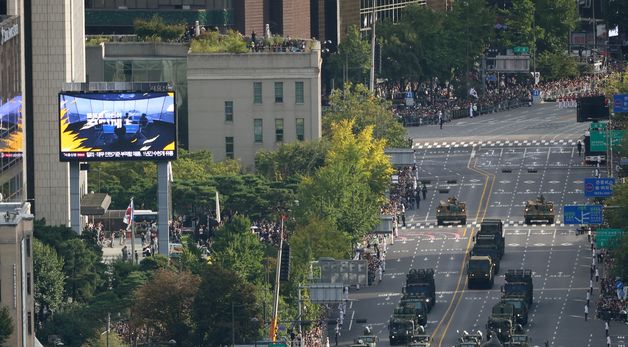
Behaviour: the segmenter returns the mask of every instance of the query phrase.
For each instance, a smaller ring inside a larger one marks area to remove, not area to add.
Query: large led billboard
[[[176,158],[176,105],[174,92],[116,93],[91,93],[61,92],[59,98],[60,161],[105,161],[128,160],[171,160]]]
[[[605,120],[609,120],[609,107],[604,95],[599,96],[581,97],[577,99],[577,122],[583,122]]]
[[[17,96],[8,100],[4,103],[0,103],[0,157],[5,158],[9,158],[22,157],[23,153],[23,137],[22,114],[22,96]]]

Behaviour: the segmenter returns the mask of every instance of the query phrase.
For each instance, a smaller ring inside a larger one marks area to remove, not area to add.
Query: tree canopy
[[[379,212],[390,177],[393,171],[388,158],[384,153],[384,140],[378,140],[373,137],[373,126],[368,126],[355,135],[353,131],[355,125],[353,120],[342,120],[331,125],[330,148],[324,165],[313,176],[304,178],[299,188],[298,194],[300,203],[298,212],[302,221],[315,217],[328,220],[340,230],[347,232],[356,239],[368,233],[377,222]]]
[[[51,246],[44,244],[35,238],[32,245],[33,249],[34,296],[36,309],[38,310],[38,320],[44,320],[47,312],[56,312],[60,307],[62,303],[65,278],[63,271],[64,261]]]
[[[370,42],[362,38],[359,28],[353,25],[348,28],[347,33],[338,46],[337,52],[329,56],[326,66],[329,72],[329,76],[340,83],[355,82],[364,82],[368,77],[369,71],[371,64],[370,58],[371,52]]]
[[[0,304],[0,346],[4,346],[9,337],[13,334],[14,326],[13,321],[10,315],[8,308]]]
[[[392,111],[390,103],[373,95],[365,85],[346,83],[343,89],[337,89],[333,90],[330,99],[330,107],[323,113],[323,134],[328,138],[333,135],[332,130],[332,124],[337,123],[343,120],[351,120],[353,133],[358,134],[368,127],[372,127],[373,138],[380,140],[384,140],[386,147],[404,148],[408,146],[407,132],[400,122],[397,121]]]

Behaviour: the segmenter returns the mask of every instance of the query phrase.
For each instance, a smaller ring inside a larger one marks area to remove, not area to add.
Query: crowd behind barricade
[[[603,276],[599,280],[600,296],[597,302],[597,318],[607,321],[615,320],[616,321],[626,321],[627,316],[626,309],[627,302],[623,290],[623,286],[621,289],[617,288],[617,281],[609,276],[609,275],[614,264],[614,260],[608,252],[604,249],[600,250],[596,250],[596,261],[602,269]],[[597,273],[592,267],[592,274],[599,274],[599,270]]]
[[[405,126],[417,126],[429,124],[437,124],[464,117],[473,117],[478,115],[500,111],[529,104],[531,100],[530,85],[524,81],[518,81],[516,77],[510,77],[502,76],[499,83],[495,82],[486,82],[483,93],[479,94],[473,88],[469,90],[469,97],[461,98],[455,97],[453,84],[449,83],[442,85],[435,83],[431,85],[424,83],[408,83],[402,86],[398,83],[383,83],[379,85],[376,92],[378,96],[392,101],[394,114]]]

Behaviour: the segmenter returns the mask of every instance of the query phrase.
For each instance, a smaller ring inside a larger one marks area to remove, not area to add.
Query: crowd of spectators
[[[624,295],[623,288],[619,289],[616,285],[617,281],[609,275],[614,264],[614,260],[610,254],[604,249],[596,251],[597,262],[602,269],[603,276],[599,279],[600,296],[597,302],[597,318],[607,321],[615,320],[618,321],[626,321],[626,308],[627,302]],[[592,268],[592,274],[596,271]]]
[[[262,243],[275,245],[279,245],[280,241],[281,229],[281,224],[278,222],[261,219],[262,220],[253,221],[251,229],[253,233],[257,235]]]
[[[527,81],[520,81],[514,76],[508,77],[502,76],[499,81],[486,81],[483,92],[479,93],[473,88],[469,90],[469,94],[461,98],[456,96],[454,92],[454,84],[450,83],[439,84],[437,79],[434,83],[408,83],[402,86],[398,83],[383,83],[377,86],[376,94],[380,97],[393,101],[393,110],[397,118],[407,126],[413,126],[429,124],[439,124],[442,117],[443,123],[455,118],[499,111],[527,104],[531,99],[530,86]],[[460,84],[460,79],[455,79],[455,83]]]

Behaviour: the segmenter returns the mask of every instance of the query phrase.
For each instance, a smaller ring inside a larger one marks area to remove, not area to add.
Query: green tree
[[[6,342],[13,333],[14,327],[13,321],[11,317],[8,309],[4,306],[0,306],[0,346],[4,346]]]
[[[253,328],[258,326],[261,321],[260,312],[262,308],[256,300],[255,287],[242,279],[234,272],[213,264],[201,273],[201,283],[193,304],[193,320],[196,324],[195,336],[197,345],[208,346],[230,345],[232,340],[232,332],[235,336],[237,343],[248,341],[258,338],[258,330]]]
[[[535,13],[534,15],[536,27],[540,28],[539,35],[537,38],[538,51],[541,52],[547,51],[558,52],[564,51],[569,39],[569,33],[575,29],[578,18],[577,2],[569,0],[535,0]]]
[[[499,15],[505,18],[504,23],[507,27],[501,38],[501,45],[506,48],[511,48],[519,46],[529,47],[532,52],[535,46],[534,38],[535,34],[534,22],[535,6],[533,0],[513,0],[511,7],[499,10]],[[542,36],[541,27],[536,27],[538,36]]]
[[[327,137],[332,136],[332,124],[338,123],[342,120],[351,120],[353,125],[353,129],[354,134],[358,134],[368,127],[373,127],[373,138],[380,140],[384,140],[387,147],[399,147],[403,148],[408,147],[407,133],[404,127],[396,120],[390,106],[390,103],[375,96],[362,84],[354,85],[349,83],[341,90],[339,89],[333,90],[330,99],[330,107],[323,113],[323,134]]]
[[[486,0],[467,0],[455,3],[452,10],[446,14],[443,26],[443,38],[446,43],[443,48],[444,56],[437,57],[446,63],[442,73],[436,76],[446,80],[453,78],[453,73],[466,74],[473,69],[475,62],[478,62],[481,56],[494,36],[494,28],[496,21],[496,15],[494,10],[487,6]]]
[[[280,145],[278,149],[273,151],[262,150],[256,153],[255,166],[257,173],[272,181],[279,181],[298,180],[298,176],[305,176],[312,175],[317,169],[323,165],[328,146],[328,142],[324,140],[319,140]]]
[[[618,184],[613,187],[613,196],[607,200],[607,205],[612,206],[618,206],[617,208],[609,209],[605,210],[605,215],[608,219],[610,226],[616,228],[624,228],[628,226],[628,214],[625,213],[626,209],[628,209],[628,184]]]
[[[304,178],[300,186],[298,195],[300,203],[297,213],[302,223],[306,221],[311,217],[330,220],[340,231],[348,232],[353,238],[357,239],[370,232],[378,220],[379,208],[384,200],[384,193],[388,185],[392,169],[388,158],[384,153],[384,141],[374,139],[372,126],[367,127],[357,135],[353,134],[354,120],[342,120],[338,123],[332,124],[330,147],[326,160],[325,166],[319,169],[314,176]]]
[[[562,51],[554,53],[550,51],[546,51],[539,55],[537,63],[537,68],[544,80],[550,81],[565,78],[572,78],[578,76],[579,74],[577,63],[574,58]]]
[[[142,40],[156,40],[173,41],[182,37],[186,29],[184,24],[167,24],[162,17],[155,15],[149,20],[140,19],[134,20],[134,31]]]
[[[139,288],[135,294],[135,303],[132,309],[132,324],[135,329],[146,329],[150,337],[162,341],[176,340],[178,346],[185,344],[190,337],[190,332],[194,326],[192,315],[192,305],[199,288],[200,280],[197,276],[187,272],[177,272],[165,270],[156,272],[152,279]]]
[[[98,264],[100,264],[100,260],[94,252],[88,249],[82,241],[78,239],[72,239],[59,244],[58,255],[64,260],[63,271],[66,277],[64,294],[67,298],[71,298],[75,301],[82,302],[87,302],[93,295],[101,283],[101,278],[102,270],[98,268]]]
[[[291,268],[292,277],[294,282],[304,282],[307,278],[310,262],[318,259],[321,257],[329,257],[337,259],[346,259],[349,255],[352,248],[351,237],[346,233],[337,230],[336,226],[328,221],[313,217],[305,223],[298,226],[290,238],[291,254]]]
[[[371,50],[369,41],[362,38],[358,27],[353,25],[348,28],[346,37],[338,44],[338,52],[329,56],[327,65],[331,77],[337,81],[348,82],[364,82],[369,74],[370,64]]]
[[[396,24],[386,20],[377,28],[379,39],[382,45],[382,73],[384,77],[394,81],[417,81],[428,80],[436,76],[450,76],[450,60],[448,54],[448,43],[444,41],[444,27],[445,15],[427,6],[409,5],[402,12],[401,20]]]
[[[218,230],[212,247],[214,251],[216,263],[220,264],[224,268],[229,269],[248,282],[254,283],[262,278],[264,268],[261,261],[264,255],[264,251],[261,243],[256,234],[251,233],[251,223],[248,218],[240,215],[235,215],[220,229]]]
[[[33,254],[34,292],[35,306],[38,312],[37,316],[40,321],[44,320],[46,316],[45,312],[56,312],[62,303],[65,277],[63,270],[64,263],[55,250],[50,246],[44,244],[37,239],[33,239]]]

